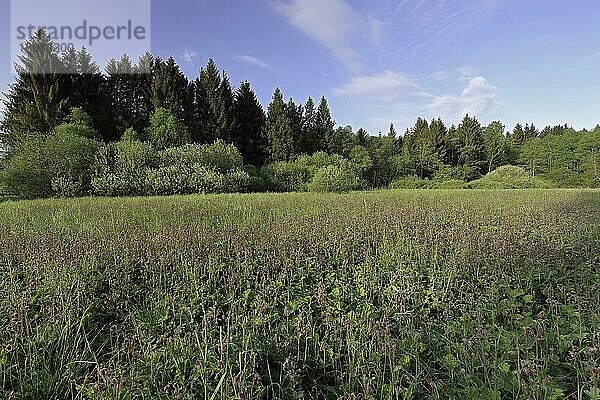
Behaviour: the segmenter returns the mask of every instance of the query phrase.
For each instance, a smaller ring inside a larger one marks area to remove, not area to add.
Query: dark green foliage
[[[188,88],[189,84],[187,78],[180,70],[174,59],[171,57],[166,61],[157,58],[154,63],[154,70],[153,79],[151,87],[152,95],[152,104],[155,109],[167,109],[180,121],[189,129],[192,123],[191,112],[193,99]]]
[[[262,166],[266,160],[266,150],[267,142],[264,134],[266,119],[264,111],[251,87],[249,82],[243,82],[236,92],[233,110],[233,114],[235,117],[234,127],[232,131],[232,142],[241,152],[245,163],[256,166]]]
[[[4,132],[2,140],[10,152],[32,134],[47,135],[57,125],[61,123],[68,110],[68,99],[64,89],[64,82],[59,75],[64,66],[54,48],[52,41],[41,29],[35,36],[23,43],[23,53],[19,57],[19,63],[15,64],[17,73],[15,82],[10,84],[6,99],[4,114],[0,130]]]
[[[294,134],[292,130],[292,121],[290,121],[287,104],[283,101],[283,94],[278,87],[274,92],[271,103],[268,106],[265,132],[268,143],[267,149],[270,162],[290,161],[295,155],[295,145]]]
[[[506,139],[504,135],[504,125],[497,121],[496,121],[489,124],[483,131],[483,143],[487,174],[502,165],[503,165],[507,162],[508,156]]]
[[[465,172],[464,180],[470,180],[476,179],[481,176],[485,158],[484,155],[483,130],[479,122],[474,118],[466,115],[463,119],[457,130],[457,137],[460,144],[460,155],[459,160],[462,165]]]
[[[309,96],[304,106],[303,120],[298,148],[299,153],[311,155],[312,154],[323,149],[323,139],[320,135],[317,125],[317,112],[315,104],[312,98]]]
[[[141,137],[139,133],[134,130],[133,127],[131,127],[126,129],[121,138],[121,141],[141,141]]]
[[[225,72],[221,73],[212,59],[210,59],[205,67],[201,69],[199,76],[193,83],[192,88],[194,103],[193,113],[194,119],[192,140],[195,142],[211,143],[218,139],[229,141],[232,139],[232,132],[235,128],[234,105],[234,96],[231,84]]]
[[[316,118],[316,137],[320,138],[323,147],[321,149],[331,154],[335,153],[339,145],[337,138],[334,135],[334,129],[335,123],[332,118],[326,98],[323,96],[320,101],[317,111]]]

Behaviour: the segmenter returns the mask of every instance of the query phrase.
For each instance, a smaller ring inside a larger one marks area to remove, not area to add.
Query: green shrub
[[[180,146],[190,141],[190,136],[187,129],[183,123],[177,119],[175,115],[169,110],[162,108],[158,108],[152,115],[150,119],[150,126],[148,130],[148,136],[150,141],[156,148],[161,149],[172,147]]]
[[[155,168],[158,164],[158,153],[148,144],[133,140],[128,140],[104,146],[97,154],[93,168],[92,188],[95,195],[104,196],[127,196],[144,195],[146,188],[146,174],[149,169]]]
[[[189,185],[191,193],[206,194],[226,192],[224,188],[225,184],[223,175],[206,166],[198,164],[196,164],[192,167],[189,179]]]
[[[266,191],[267,187],[259,169],[252,165],[247,165],[242,168],[248,175],[249,179],[247,189],[248,192],[257,193]]]
[[[140,135],[132,127],[126,129],[121,138],[121,141],[141,141],[142,139]]]
[[[75,107],[77,108],[71,108],[69,115],[65,118],[64,123],[69,124],[81,126],[91,128],[93,127],[92,118],[81,108]]]
[[[367,148],[359,145],[354,147],[351,151],[350,156],[350,163],[359,176],[366,178],[369,173],[373,167],[373,161],[371,157]]]
[[[3,187],[6,192],[20,198],[31,199],[51,196],[52,192],[51,181],[53,177],[47,167],[48,161],[44,150],[45,144],[45,139],[38,137],[33,137],[20,144],[13,152],[6,162],[6,167],[0,174],[0,178]]]
[[[363,185],[356,175],[354,171],[347,167],[342,167],[335,165],[331,165],[319,169],[308,186],[308,190],[314,192],[347,192],[360,189]]]
[[[532,176],[526,171],[523,168],[509,165],[500,167],[477,180],[470,182],[466,185],[467,188],[476,189],[519,189],[542,188],[551,188],[550,184],[542,179]]]
[[[170,165],[168,166],[164,166],[154,170],[147,171],[146,178],[146,186],[148,194],[157,195],[180,195],[193,193],[190,184],[191,174],[192,172],[190,168],[180,165]]]
[[[267,190],[277,192],[304,192],[307,190],[307,186],[313,176],[311,172],[313,168],[306,165],[302,165],[294,162],[279,162],[265,166],[261,170],[261,174],[263,177]]]
[[[247,172],[240,169],[230,171],[223,176],[223,184],[222,191],[225,193],[244,193],[249,191],[250,186],[251,182],[251,178]]]
[[[220,139],[213,144],[208,145],[188,144],[179,147],[169,148],[160,152],[160,166],[164,166],[180,164],[190,167],[196,164],[200,164],[211,168],[216,171],[224,174],[231,170],[241,168],[243,164],[243,159],[241,154],[237,148],[231,144],[227,144]]]
[[[99,143],[76,134],[71,129],[57,129],[46,138],[34,137],[27,140],[16,149],[7,161],[7,166],[0,176],[6,190],[20,198],[37,198],[68,194],[74,196],[85,194],[89,191],[91,177],[90,172],[90,167],[99,148]],[[63,183],[68,181],[73,182],[70,189],[61,188],[60,179]],[[79,190],[73,191],[76,186]]]
[[[227,193],[246,192],[250,181],[250,176],[244,171],[240,169],[231,170],[224,175],[206,166],[199,164],[195,164],[191,167],[183,164],[173,164],[175,165],[165,166],[147,172],[146,183],[147,193],[155,195],[177,195],[196,194]]]

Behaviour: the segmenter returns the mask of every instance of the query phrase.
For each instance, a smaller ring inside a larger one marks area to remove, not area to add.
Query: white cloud
[[[390,102],[391,101],[401,101],[418,98],[426,98],[431,96],[419,86],[413,79],[406,75],[398,72],[386,71],[381,74],[355,77],[346,84],[341,87],[334,89],[334,94],[341,97],[356,98],[362,98],[370,101],[375,100]]]
[[[262,68],[271,70],[273,68],[268,64],[255,57],[247,55],[237,55],[235,57],[244,62],[248,64]]]
[[[428,104],[427,108],[438,115],[462,115],[466,114],[475,115],[490,111],[498,105],[497,97],[499,89],[483,77],[479,76],[471,79],[460,95],[443,95],[437,96]]]
[[[185,49],[182,57],[184,62],[188,64],[193,64],[196,59],[198,58],[199,54],[200,53],[196,50],[190,49]]]
[[[363,17],[344,0],[275,0],[271,2],[275,10],[285,16],[290,24],[298,29],[306,35],[319,43],[332,52],[345,66],[356,70],[365,67],[361,56],[357,51],[355,46],[358,41],[364,39],[365,35],[371,38],[371,31],[379,29],[375,19],[368,17]],[[367,27],[367,32],[363,31]]]
[[[435,72],[429,76],[430,79],[435,80],[444,80],[453,79],[464,80],[468,81],[474,77],[474,73],[471,68],[467,67],[460,67],[450,71],[444,70],[440,70]]]
[[[344,85],[333,90],[333,94],[343,99],[353,106],[362,119],[373,126],[386,127],[392,120],[400,130],[402,126],[410,126],[418,116],[427,118],[440,117],[447,121],[452,122],[458,121],[466,114],[478,116],[494,109],[498,104],[498,95],[499,89],[482,76],[471,77],[459,94],[437,94],[424,88],[414,78],[399,72],[385,71],[380,74],[354,77]],[[471,70],[463,69],[457,69],[443,79],[450,79],[450,75],[458,82],[463,82],[467,75],[472,74]],[[435,82],[434,76],[443,74],[431,74],[423,84]]]

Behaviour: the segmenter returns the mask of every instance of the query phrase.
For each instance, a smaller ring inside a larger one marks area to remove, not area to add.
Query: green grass
[[[500,191],[388,191],[342,194],[227,195],[162,198],[52,200],[1,203],[0,214],[0,397],[35,399],[191,398],[418,399],[597,399],[600,370],[600,192],[580,190]]]

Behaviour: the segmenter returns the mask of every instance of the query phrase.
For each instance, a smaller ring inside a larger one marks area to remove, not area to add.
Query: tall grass
[[[335,195],[294,194],[276,195],[229,195],[158,198],[51,200],[0,204],[0,394],[7,398],[54,399],[198,398],[411,399],[599,399],[600,360],[600,191],[389,191]]]

